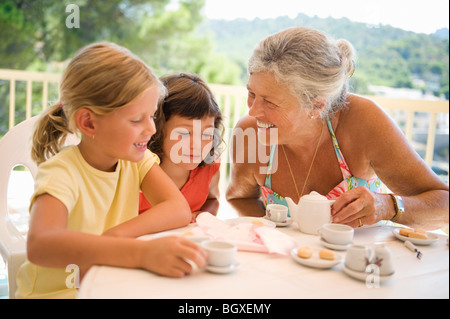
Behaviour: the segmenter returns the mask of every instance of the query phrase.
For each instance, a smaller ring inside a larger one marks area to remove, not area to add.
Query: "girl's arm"
[[[209,193],[207,199],[199,211],[192,212],[192,217],[191,222],[195,222],[198,215],[203,212],[208,212],[215,216],[217,215],[220,205],[219,201],[220,197],[219,183],[220,177],[220,170],[218,170],[212,178],[209,187]]]
[[[36,199],[31,208],[30,228],[28,233],[27,246],[28,259],[33,263],[44,267],[63,268],[70,264],[77,264],[82,274],[93,265],[107,265],[131,268],[143,268],[167,276],[180,277],[191,272],[192,268],[185,260],[191,260],[202,268],[205,262],[205,253],[200,247],[186,240],[176,237],[166,237],[150,241],[141,241],[136,239],[94,235],[67,229],[68,214],[65,206],[59,200],[48,194],[43,194]]]
[[[159,165],[153,165],[146,175],[141,185],[142,192],[147,199],[152,205],[152,208],[132,219],[108,230],[103,234],[124,237],[138,237],[143,235],[181,227],[186,226],[191,221],[191,214],[189,206],[186,200],[174,183],[164,172]]]

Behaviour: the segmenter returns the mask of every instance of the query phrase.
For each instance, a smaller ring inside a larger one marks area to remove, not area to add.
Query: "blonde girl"
[[[189,206],[172,181],[158,165],[158,158],[147,149],[147,143],[155,132],[154,117],[159,99],[165,97],[165,89],[147,66],[125,48],[109,43],[100,43],[87,46],[79,51],[67,67],[60,86],[61,100],[42,115],[34,133],[32,156],[39,165],[30,207],[31,217],[27,243],[28,260],[19,269],[17,280],[17,297],[28,298],[72,298],[76,296],[76,287],[67,283],[66,266],[75,265],[82,275],[94,264],[108,265],[146,269],[159,274],[176,277],[180,277],[190,272],[193,267],[185,260],[191,260],[200,267],[205,263],[205,254],[198,246],[180,238],[169,237],[148,241],[135,240],[137,236],[187,225],[190,220]],[[154,204],[153,208],[137,216],[139,190]],[[71,133],[78,133],[82,139],[77,146],[62,147],[66,136]]]

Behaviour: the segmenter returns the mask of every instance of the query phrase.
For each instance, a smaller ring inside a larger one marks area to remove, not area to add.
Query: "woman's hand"
[[[392,200],[388,194],[381,194],[373,192],[364,187],[357,187],[342,194],[333,204],[331,212],[334,223],[346,224],[354,228],[364,225],[371,225],[376,223],[381,220],[385,219],[390,220],[389,213],[394,216],[394,209]]]

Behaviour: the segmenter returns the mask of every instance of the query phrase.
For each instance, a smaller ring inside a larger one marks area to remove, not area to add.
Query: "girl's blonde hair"
[[[272,35],[261,41],[255,49],[248,63],[248,73],[267,72],[272,72],[278,82],[287,85],[293,95],[297,97],[299,102],[310,108],[314,108],[312,101],[317,98],[325,98],[327,102],[322,117],[334,113],[345,105],[348,92],[349,79],[354,71],[354,49],[348,41],[342,39],[335,41],[328,38],[320,32],[309,28],[301,27],[293,27]]]
[[[41,115],[33,136],[32,158],[39,164],[43,162],[60,151],[68,134],[76,133],[75,114],[80,108],[87,108],[99,116],[109,113],[130,103],[148,88],[157,85],[160,93],[160,98],[164,98],[166,91],[163,85],[146,64],[125,48],[112,43],[95,43],[80,49],[72,59],[64,73],[60,86],[60,101],[49,108]]]

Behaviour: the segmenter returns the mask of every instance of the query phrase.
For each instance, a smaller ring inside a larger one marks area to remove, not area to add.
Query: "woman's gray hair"
[[[348,91],[349,78],[353,73],[355,67],[354,62],[354,50],[351,44],[343,39],[335,41],[330,39],[319,31],[303,27],[293,27],[272,35],[263,40],[258,44],[248,62],[248,70],[250,74],[261,72],[272,72],[277,82],[285,84],[298,99],[300,103],[313,109],[313,100],[317,98],[326,98],[326,107],[320,116],[324,117],[330,115],[346,105],[346,99]]]

